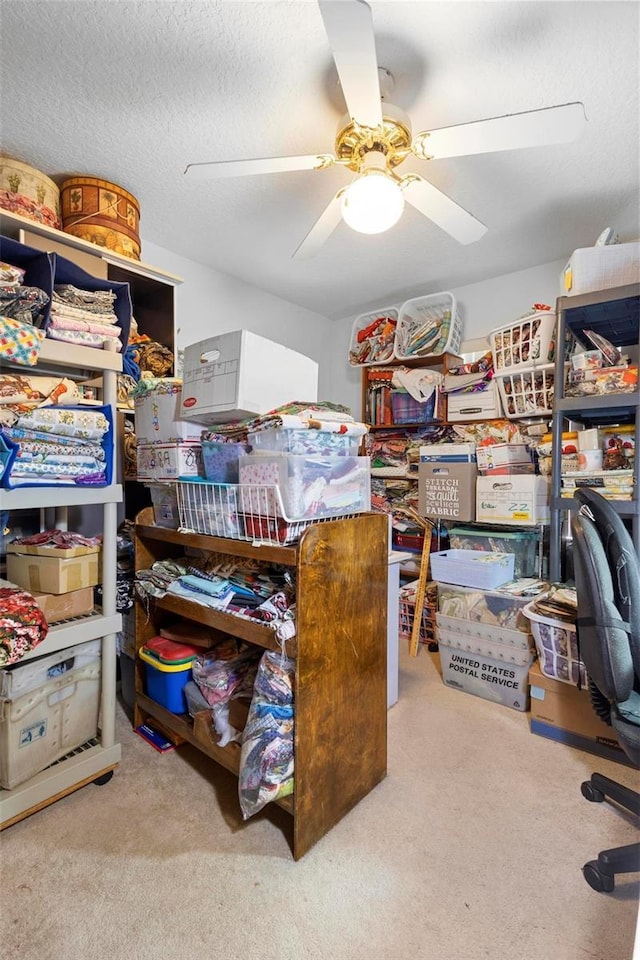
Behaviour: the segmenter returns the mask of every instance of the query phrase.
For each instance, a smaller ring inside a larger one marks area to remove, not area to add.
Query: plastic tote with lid
[[[192,679],[192,660],[202,651],[196,646],[180,643],[161,637],[154,637],[139,652],[140,659],[145,663],[145,690],[148,696],[172,712],[179,714],[187,712],[187,705],[183,687]]]

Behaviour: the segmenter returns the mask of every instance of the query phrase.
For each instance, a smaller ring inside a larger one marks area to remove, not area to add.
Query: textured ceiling
[[[589,121],[584,134],[573,144],[438,161],[408,160],[402,170],[419,172],[486,224],[489,232],[475,244],[463,247],[410,207],[393,230],[374,237],[359,235],[342,223],[315,259],[297,262],[290,257],[335,192],[350,176],[342,168],[193,183],[182,175],[187,162],[332,152],[337,122],[345,110],[318,7],[313,0],[246,2],[154,2],[1,0],[2,149],[55,177],[85,172],[119,183],[140,199],[142,238],[333,318],[415,295],[469,283],[564,257],[576,247],[591,244],[606,225],[613,225],[625,240],[639,235],[639,5],[634,2],[371,2],[379,63],[395,74],[394,102],[410,114],[415,131],[582,100]]]

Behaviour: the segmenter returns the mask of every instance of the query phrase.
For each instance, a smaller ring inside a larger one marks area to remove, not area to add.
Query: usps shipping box
[[[313,402],[317,401],[318,381],[318,364],[302,354],[246,330],[241,330],[210,338],[191,345],[185,348],[182,399],[182,418],[202,424],[217,424],[262,415],[279,406],[292,401]]]
[[[420,461],[418,474],[419,500],[418,511],[420,515],[429,518],[438,518],[461,521],[473,521],[475,517],[475,492],[477,473],[476,463],[460,463],[429,461]]]

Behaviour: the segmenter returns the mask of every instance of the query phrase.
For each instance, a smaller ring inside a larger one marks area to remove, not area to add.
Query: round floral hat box
[[[16,213],[29,219],[56,228],[60,228],[60,192],[56,183],[45,174],[33,167],[9,156],[2,154],[0,158],[0,208]]]
[[[62,216],[62,228],[65,232],[132,259],[139,260],[141,251],[139,229],[140,208],[137,199],[123,188],[109,181],[87,176],[77,176],[63,181],[61,188]]]

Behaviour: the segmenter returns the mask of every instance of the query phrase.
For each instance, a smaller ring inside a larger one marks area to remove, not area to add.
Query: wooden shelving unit
[[[136,526],[136,569],[148,569],[156,559],[180,556],[186,547],[283,564],[296,568],[297,637],[286,644],[287,655],[295,657],[295,793],[278,804],[292,815],[292,852],[297,861],[386,776],[387,517],[371,514],[313,524],[305,530],[296,546],[267,546],[154,527],[150,508],[140,512]],[[236,636],[264,649],[282,649],[271,628],[185,600],[169,597],[150,603],[148,612],[137,602],[136,644],[137,650],[172,616],[211,626],[222,635]],[[198,714],[193,722],[187,717],[171,713],[144,694],[143,662],[136,657],[135,725],[153,719],[162,729],[191,744],[237,776],[240,757],[238,743],[220,749],[211,730],[210,713]]]

